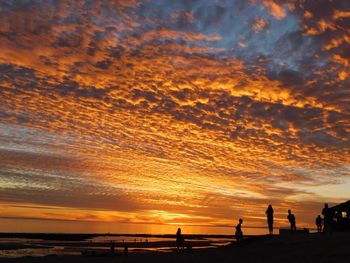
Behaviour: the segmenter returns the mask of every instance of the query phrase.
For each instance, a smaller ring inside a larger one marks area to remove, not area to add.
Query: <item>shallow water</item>
[[[0,250],[0,257],[3,258],[16,258],[28,256],[37,257],[41,257],[51,255],[79,255],[82,253],[77,251],[73,252],[66,250],[62,247],[55,247],[51,248],[30,248],[26,249],[6,250]]]
[[[99,236],[91,239],[80,241],[66,241],[46,240],[17,238],[0,238],[0,244],[4,248],[9,245],[11,245],[12,249],[0,249],[0,257],[7,258],[15,258],[28,256],[37,257],[52,255],[81,255],[82,251],[92,251],[109,252],[111,241],[116,242],[115,253],[123,253],[124,247],[123,243],[128,244],[128,249],[130,253],[134,253],[146,251],[152,251],[167,252],[175,250],[175,242],[174,238],[160,237],[146,237],[124,236]],[[188,240],[191,244],[193,249],[215,248],[216,247],[226,245],[233,240],[229,238],[208,238],[201,238]],[[17,246],[24,246],[32,246],[29,248],[25,248],[13,249]]]

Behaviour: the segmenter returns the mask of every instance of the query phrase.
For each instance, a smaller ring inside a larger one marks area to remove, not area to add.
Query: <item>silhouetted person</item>
[[[269,230],[269,234],[272,235],[273,233],[273,215],[274,211],[271,204],[270,204],[267,209],[266,211],[267,219],[268,226]]]
[[[323,232],[326,233],[332,234],[332,225],[333,217],[331,212],[329,208],[327,203],[326,202],[322,211],[322,215],[324,216],[324,225]]]
[[[320,215],[319,214],[315,221],[317,227],[317,231],[318,233],[322,232],[322,221],[323,221]]]
[[[128,254],[128,248],[127,244],[125,244],[124,249],[124,255],[127,256]]]
[[[113,255],[115,252],[115,242],[113,241],[111,241],[110,249],[110,253]]]
[[[238,243],[242,241],[243,239],[243,233],[241,227],[241,226],[243,222],[243,220],[241,219],[239,219],[239,223],[237,224],[235,233],[236,239]]]
[[[296,220],[294,215],[292,214],[290,209],[288,210],[288,214],[287,218],[290,223],[291,234],[292,232],[293,234],[296,230]]]
[[[183,252],[184,250],[184,238],[182,234],[181,233],[181,228],[178,228],[176,235],[177,251],[178,253],[180,250],[180,248]]]

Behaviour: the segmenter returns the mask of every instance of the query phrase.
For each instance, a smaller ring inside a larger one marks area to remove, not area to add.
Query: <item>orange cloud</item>
[[[255,32],[259,32],[265,29],[268,25],[268,21],[266,19],[258,18],[258,20],[257,18],[253,24],[252,23],[252,28]]]
[[[313,213],[318,212],[320,200],[330,199],[338,202],[338,197],[322,195],[314,189],[325,184],[339,184],[338,179],[349,177],[349,128],[347,100],[348,60],[342,45],[347,42],[346,33],[324,41],[319,40],[322,35],[339,27],[324,20],[317,20],[312,13],[300,18],[305,24],[278,37],[281,30],[269,25],[270,36],[262,41],[257,33],[269,26],[265,18],[256,19],[252,26],[250,21],[263,14],[253,14],[250,20],[237,22],[243,29],[233,22],[227,30],[224,7],[216,6],[210,13],[188,10],[172,10],[168,14],[152,12],[146,19],[139,9],[148,7],[135,2],[117,1],[88,7],[79,2],[73,11],[63,2],[56,8],[48,9],[55,13],[52,17],[41,15],[43,6],[30,10],[11,10],[1,18],[0,53],[1,138],[0,199],[7,205],[3,217],[96,222],[185,224],[190,225],[230,225],[233,217],[246,217],[250,224],[263,225],[267,203],[274,202],[281,221],[287,208],[298,207],[304,225],[313,224]],[[254,11],[268,12],[278,20],[291,19],[285,6],[273,1],[263,1],[264,9]],[[299,32],[305,28],[308,36]],[[29,25],[24,24],[28,20],[34,21]]]
[[[285,18],[286,16],[286,12],[283,6],[282,6],[278,4],[273,0],[263,0],[263,5],[267,7],[269,10],[270,14],[278,20],[281,20]]]

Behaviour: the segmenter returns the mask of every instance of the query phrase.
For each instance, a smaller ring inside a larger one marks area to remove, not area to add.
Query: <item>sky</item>
[[[350,199],[350,2],[342,0],[131,0],[98,1],[86,0],[5,0],[0,3],[0,231],[79,232],[97,231],[122,232],[171,232],[179,226],[198,228],[194,232],[205,232],[205,228],[227,227],[227,231],[243,217],[245,226],[266,226],[266,205],[273,204],[276,226],[287,226],[287,210],[292,209],[299,227],[312,227],[325,202],[336,204]]]

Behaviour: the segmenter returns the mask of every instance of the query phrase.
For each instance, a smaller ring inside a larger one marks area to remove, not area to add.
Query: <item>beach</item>
[[[17,263],[21,262],[26,263],[56,263],[60,262],[71,263],[110,262],[130,262],[134,263],[141,262],[222,262],[320,262],[350,262],[350,233],[335,233],[331,236],[320,234],[315,234],[275,236],[259,236],[247,238],[240,244],[232,243],[214,248],[195,248],[191,251],[186,250],[182,253],[177,253],[173,248],[165,251],[157,250],[142,250],[130,251],[126,257],[120,247],[116,249],[116,255],[112,256],[106,256],[60,255],[50,255],[39,257],[28,256],[19,258],[0,258],[0,262],[13,263]],[[6,248],[6,244],[2,244],[0,248],[2,250]]]
[[[248,262],[350,262],[350,0],[0,0],[0,263],[14,263],[165,262],[223,263]],[[315,233],[322,230],[336,232],[331,236]]]

